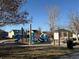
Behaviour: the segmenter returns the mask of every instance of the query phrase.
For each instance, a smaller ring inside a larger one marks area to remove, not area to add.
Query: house
[[[72,32],[68,30],[64,29],[57,29],[59,30],[55,30],[54,35],[54,40],[56,38],[57,40],[57,36],[59,40],[59,37],[62,41],[65,37],[72,37]]]
[[[20,29],[22,30],[13,30],[9,32],[8,31],[8,36],[9,38],[13,38],[14,35],[23,35],[24,38],[26,34],[27,33],[23,30],[25,29]]]
[[[8,32],[5,31],[0,29],[0,39],[4,38],[8,38]]]
[[[21,35],[21,30],[13,30],[9,32],[8,31],[8,36],[9,38],[13,38],[13,36],[18,34]]]

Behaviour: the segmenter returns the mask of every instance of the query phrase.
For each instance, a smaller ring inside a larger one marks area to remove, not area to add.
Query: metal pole
[[[60,30],[59,32],[59,48],[60,46]]]
[[[59,39],[58,41],[59,45],[58,43],[59,47],[60,47],[60,33],[61,35],[60,30],[58,26],[58,34],[59,32],[58,36],[59,34]]]
[[[30,31],[29,40],[29,46],[31,43],[31,37],[32,25],[30,23],[30,29],[29,33]]]
[[[24,30],[22,26],[21,31],[21,36],[22,34],[21,38],[23,44],[24,41]]]

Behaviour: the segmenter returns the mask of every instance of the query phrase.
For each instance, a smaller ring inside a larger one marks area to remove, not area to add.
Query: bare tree
[[[55,7],[50,7],[48,10],[48,16],[49,20],[48,18],[50,29],[50,31],[53,33],[56,27],[56,21],[58,14],[58,8],[54,6]]]
[[[48,20],[51,33],[53,39],[54,39],[53,36],[54,32],[56,28],[56,22],[58,15],[58,9],[55,5],[54,7],[49,7],[48,10]],[[54,41],[54,46],[55,44],[55,39]]]
[[[25,2],[27,2],[27,0],[0,0],[0,10],[1,10],[12,13],[17,13],[19,7]]]
[[[72,12],[70,15],[70,19],[69,17],[70,21],[70,27],[71,31],[75,33],[77,37],[78,40],[79,28],[79,13],[77,12]]]
[[[0,26],[2,26],[10,24],[21,24],[28,23],[27,16],[28,16],[28,12],[27,11],[21,12],[23,13],[18,13],[19,10],[21,5],[23,4],[21,3],[23,3],[28,0],[0,0]]]

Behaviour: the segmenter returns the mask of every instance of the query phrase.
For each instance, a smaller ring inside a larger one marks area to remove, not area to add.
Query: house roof
[[[12,30],[9,32],[13,31],[14,32],[18,32],[22,30],[18,30],[14,29],[16,30]]]
[[[55,30],[55,32],[59,32],[57,31],[64,32],[71,32],[71,31],[64,29],[57,29],[59,30]]]
[[[33,30],[31,31],[38,32],[38,30],[37,30]]]
[[[5,31],[0,29],[0,33],[4,32],[9,33]]]
[[[13,30],[11,31],[18,32],[22,30],[20,30]]]

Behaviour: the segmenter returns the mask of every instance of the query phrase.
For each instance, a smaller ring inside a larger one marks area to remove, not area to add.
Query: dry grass
[[[74,49],[72,50],[68,49],[65,47],[59,47],[49,46],[43,47],[45,46],[41,47],[43,46],[39,47],[35,46],[37,47],[29,47],[21,48],[16,46],[12,47],[3,46],[1,47],[0,48],[0,56],[4,58],[5,57],[6,58],[7,57],[9,59],[11,57],[15,59],[19,59],[18,58],[20,59],[24,59],[28,58],[26,59],[32,58],[30,59],[35,58],[39,58],[37,59],[42,58],[48,58],[49,59],[54,57],[55,56],[56,57],[68,54],[73,52],[78,51],[78,49]],[[19,58],[19,57],[20,57],[21,58]]]

